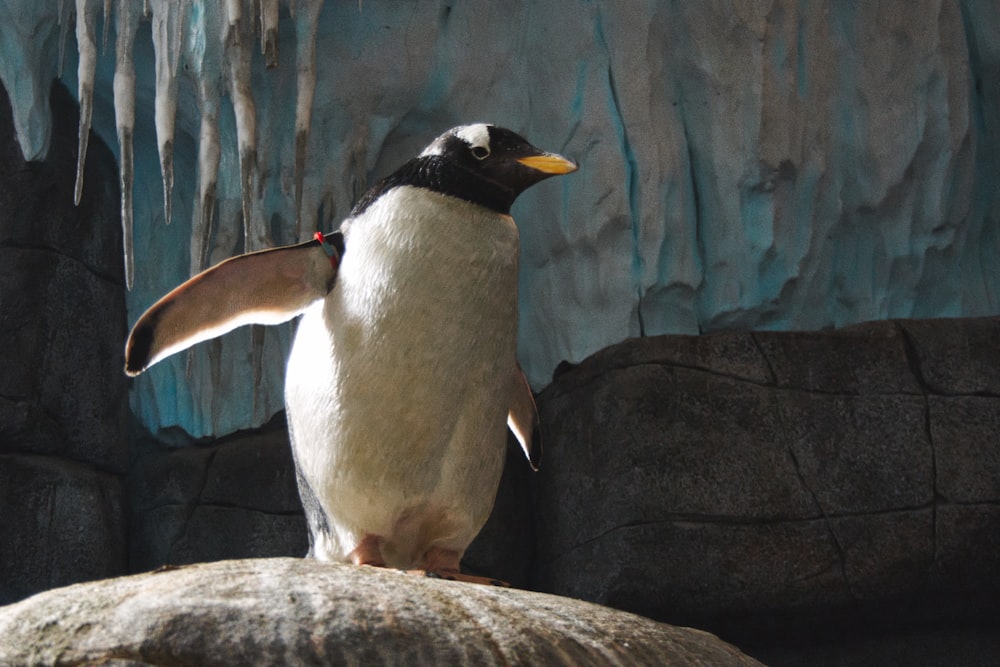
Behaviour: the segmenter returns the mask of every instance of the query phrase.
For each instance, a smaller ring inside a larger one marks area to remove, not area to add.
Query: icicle
[[[156,67],[155,123],[160,157],[163,186],[165,222],[169,225],[172,219],[173,147],[177,99],[177,74],[187,3],[174,0],[154,0],[152,4],[152,33]]]
[[[218,126],[219,104],[218,96],[213,100],[206,97],[200,91],[201,119],[199,142],[198,171],[198,188],[195,214],[192,227],[191,250],[191,275],[207,268],[209,247],[214,219],[218,169],[221,155]]]
[[[190,41],[190,58],[197,82],[197,89],[200,118],[197,191],[192,220],[190,271],[193,275],[207,267],[210,241],[214,219],[218,172],[221,154],[218,127],[220,103],[220,69],[222,65],[221,45],[218,39],[220,18],[217,6],[213,3],[210,9],[204,2],[198,2],[193,17]]]
[[[252,34],[255,38],[260,36],[260,28],[262,24],[258,22],[262,14],[261,0],[249,0],[250,4],[250,16],[252,17],[250,21],[250,27],[252,31]]]
[[[253,42],[240,36],[237,42],[228,46],[226,59],[229,65],[227,79],[236,119],[239,155],[245,251],[249,252],[264,246],[264,234],[258,234],[253,225],[253,209],[252,200],[256,171],[256,112],[251,85],[251,66],[252,49],[243,45]],[[242,26],[237,15],[236,21],[230,13],[228,23],[231,31],[236,26]],[[227,1],[227,9],[234,3]]]
[[[80,105],[79,136],[78,143],[78,159],[74,197],[74,204],[79,205],[82,194],[85,164],[92,118],[94,85],[96,69],[97,51],[95,36],[96,13],[92,7],[94,0],[76,0],[76,33],[79,54],[78,75],[78,94]]]
[[[59,34],[58,55],[58,76],[61,78],[63,74],[65,55],[65,47],[70,21],[70,0],[59,0],[58,11],[58,20],[60,28]]]
[[[279,17],[278,0],[261,0],[260,15],[261,48],[265,59],[266,68],[273,69],[278,65],[278,22]]]
[[[135,72],[132,50],[139,19],[132,0],[122,0],[118,6],[117,18],[116,63],[114,78],[114,100],[117,134],[120,151],[120,176],[121,204],[126,288],[131,289],[134,283],[133,218],[133,186],[134,182],[133,159],[133,137],[135,122]]]
[[[102,36],[102,55],[106,54],[108,39],[108,35],[110,28],[110,20],[111,16],[112,0],[104,0],[103,13]]]
[[[227,31],[224,35],[224,44],[236,47],[240,45],[242,26],[241,28],[242,5],[241,0],[225,0],[225,4],[226,14],[228,18],[228,27]]]
[[[303,229],[303,223],[301,213],[306,153],[311,124],[311,115],[316,83],[316,37],[319,13],[323,4],[322,0],[302,0],[301,7],[293,7],[297,12],[295,16],[296,28],[297,97],[296,104],[295,127],[294,186],[296,232],[299,239],[305,239],[312,230]]]

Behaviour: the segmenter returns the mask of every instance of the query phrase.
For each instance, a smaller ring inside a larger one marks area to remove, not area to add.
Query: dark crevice
[[[119,289],[123,287],[121,280],[116,277],[100,271],[95,268],[78,257],[66,253],[52,246],[41,244],[34,244],[15,241],[9,239],[0,242],[0,249],[6,249],[25,250],[52,254],[68,260],[85,268],[90,274],[103,281],[110,284]]]
[[[930,449],[931,475],[932,516],[931,539],[931,557],[927,575],[930,576],[938,555],[937,532],[937,512],[939,500],[936,450],[931,419],[929,386],[924,375],[916,343],[905,326],[898,322],[894,324],[901,333],[905,357],[912,372],[923,392],[924,412],[924,425],[925,433]]]
[[[596,381],[606,380],[608,373],[647,366],[694,371],[732,381],[783,392],[811,394],[833,397],[916,397],[922,394],[897,391],[875,392],[849,392],[816,388],[805,388],[793,386],[783,386],[770,382],[760,382],[749,378],[729,374],[706,367],[669,361],[652,361],[626,362],[619,365],[605,365],[601,367],[601,372],[572,383],[572,386],[560,391],[551,391],[547,388],[540,393],[544,395],[544,400],[550,400],[581,389]],[[955,394],[955,396],[981,396],[981,394]],[[773,375],[774,371],[768,362],[769,373]],[[563,380],[561,375],[559,380],[553,383],[550,387]],[[577,371],[579,366],[565,374]]]
[[[214,448],[210,451],[206,461],[198,491],[195,495],[192,502],[184,506],[185,510],[185,514],[182,525],[182,528],[171,542],[166,555],[168,562],[172,559],[176,548],[180,542],[186,538],[191,520],[198,507],[202,504],[201,501],[204,491],[207,486],[210,472],[216,456],[218,452],[218,448]]]
[[[750,332],[749,337],[761,358],[764,362],[772,382],[776,387],[778,383],[776,373],[771,360],[760,343],[759,339],[755,332]]]
[[[817,509],[821,513],[823,521],[837,557],[840,573],[846,589],[853,599],[858,599],[858,595],[854,591],[846,569],[846,559],[844,550],[837,536],[831,521],[831,517],[824,509],[815,493],[806,480],[802,473],[801,468],[793,448],[790,443],[787,450],[800,484],[809,496]]]
[[[37,450],[22,450],[15,445],[11,446],[4,442],[4,448],[0,455],[0,460],[7,458],[16,458],[36,461],[59,465],[67,465],[80,468],[95,474],[122,479],[126,479],[128,474],[107,466],[96,464],[92,462],[79,460],[57,451],[49,453],[42,453]]]
[[[647,527],[663,526],[694,527],[716,526],[738,528],[755,528],[786,525],[798,525],[822,522],[826,524],[839,558],[842,569],[844,565],[843,551],[840,544],[833,532],[831,522],[836,519],[901,515],[933,510],[932,504],[872,511],[825,513],[804,481],[803,485],[813,498],[820,513],[813,517],[740,517],[721,515],[695,514],[680,513],[667,515],[657,520],[633,521],[614,526],[569,547],[559,554],[548,559],[539,559],[542,563],[551,564],[569,555],[574,551],[599,541],[619,531]],[[984,503],[970,503],[970,505],[995,505],[991,502]],[[844,573],[844,580],[849,584]]]
[[[204,508],[231,509],[269,516],[288,517],[304,517],[304,512],[301,510],[274,511],[264,510],[234,503],[219,502],[203,503],[196,502],[187,504],[171,503],[166,503],[149,507],[142,510],[143,515],[165,509],[177,508],[190,510],[184,524],[186,524],[197,509]]]

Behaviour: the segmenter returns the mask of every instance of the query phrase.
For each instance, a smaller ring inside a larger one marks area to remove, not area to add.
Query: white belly
[[[286,382],[286,399],[296,465],[324,511],[330,535],[313,535],[315,557],[342,561],[366,534],[383,538],[383,555],[391,567],[411,567],[431,545],[462,551],[475,536],[491,511],[503,463],[511,381],[515,367],[517,316],[517,232],[510,217],[492,213],[455,199],[400,187],[378,201],[344,233],[347,247],[334,291],[302,317],[290,357]],[[408,212],[404,218],[387,216],[388,207]],[[451,216],[440,216],[442,207],[450,207]]]

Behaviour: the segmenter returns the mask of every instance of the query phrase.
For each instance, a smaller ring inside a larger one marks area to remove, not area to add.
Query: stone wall
[[[77,163],[77,112],[75,102],[60,84],[52,88],[54,131],[48,160],[26,164],[14,139],[7,96],[0,88],[0,301],[0,604],[50,587],[124,573],[127,569],[123,479],[128,467],[128,447],[125,429],[126,391],[121,345],[126,329],[125,303],[121,275],[119,204],[115,160],[106,146],[92,138],[87,160],[87,176],[79,206],[73,205],[74,173],[64,166]]]
[[[785,641],[838,642],[861,635],[893,636],[917,628],[964,628],[988,622],[995,638],[1000,604],[1000,318],[877,322],[835,331],[786,333],[741,332],[634,339],[603,351],[557,377],[538,399],[548,436],[545,462],[537,483],[538,554],[533,582],[538,589],[608,604],[672,623],[706,628],[746,649],[757,646],[766,653]]]
[[[887,321],[822,332],[740,332],[633,339],[604,350],[575,367],[565,366],[539,398],[545,446],[541,473],[532,474],[512,444],[495,513],[466,556],[466,570],[505,578],[520,586],[603,603],[674,624],[708,629],[771,664],[818,664],[875,656],[882,660],[919,657],[927,664],[946,664],[958,654],[967,665],[1000,653],[1000,438],[1000,318]],[[307,539],[296,495],[284,424],[279,418],[262,430],[182,449],[146,441],[130,474],[133,569],[242,556],[301,555]]]

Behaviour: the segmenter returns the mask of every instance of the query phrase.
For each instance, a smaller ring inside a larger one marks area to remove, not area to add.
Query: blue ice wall
[[[326,2],[318,26],[318,72],[303,201],[309,228],[333,229],[365,188],[451,125],[485,119],[517,129],[539,146],[573,156],[582,166],[577,174],[547,182],[524,194],[513,209],[522,233],[520,357],[535,388],[542,388],[561,359],[576,360],[629,336],[725,329],[812,329],[883,318],[982,315],[1000,313],[1000,194],[1000,4],[996,1],[869,3],[778,0],[770,3],[720,2],[365,2]],[[281,408],[281,377],[293,326],[268,329],[245,329],[153,368],[134,383],[131,406],[150,430],[177,425],[197,436],[259,425]],[[138,88],[136,140],[136,286],[128,296],[131,319],[187,275],[198,148],[198,112],[191,75],[182,79],[176,145],[173,223],[165,226],[153,117],[153,55],[149,24],[143,23],[135,47]],[[279,67],[267,71],[258,50],[253,59],[259,147],[255,210],[268,221],[273,243],[295,242],[292,180],[296,35],[286,7],[282,9]],[[19,128],[26,155],[44,150],[44,107],[30,92],[32,76],[44,86],[55,74],[58,27],[47,9],[32,30],[0,15],[0,71],[26,128]],[[224,99],[217,228],[212,235],[214,261],[241,251],[238,157],[232,109]],[[113,48],[99,58],[93,129],[111,146],[117,146],[112,102]],[[70,33],[62,77],[75,91],[75,46]]]

